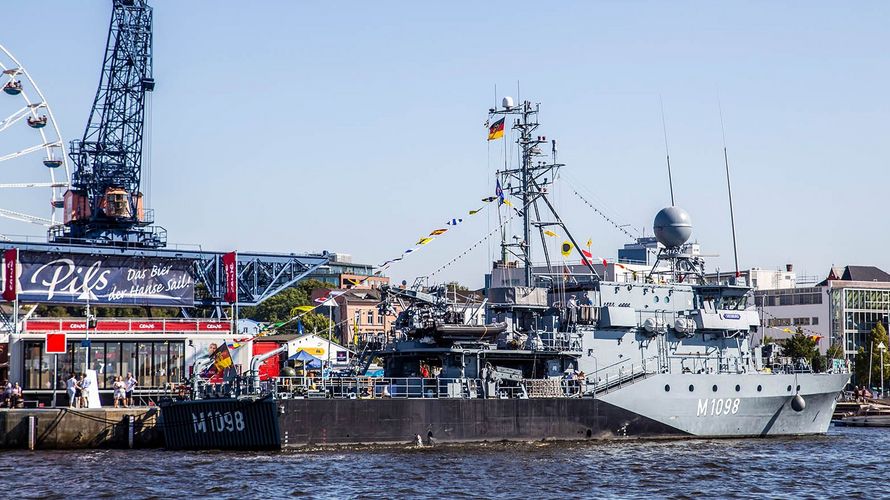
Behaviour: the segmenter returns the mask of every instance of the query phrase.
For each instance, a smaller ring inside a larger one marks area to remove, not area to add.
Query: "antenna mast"
[[[724,119],[722,111],[722,106],[718,95],[718,107],[720,116],[723,146],[724,159],[728,193],[728,197],[730,212],[734,259],[735,269],[735,277],[740,278],[740,271],[738,259],[736,233],[734,221],[733,198],[732,199],[731,183],[725,132]]]
[[[669,184],[671,200],[671,206],[675,206],[675,202],[673,186],[668,142],[668,138],[666,130],[666,123],[663,102],[661,95],[659,95],[659,99],[660,105],[664,139],[666,159],[669,180]]]

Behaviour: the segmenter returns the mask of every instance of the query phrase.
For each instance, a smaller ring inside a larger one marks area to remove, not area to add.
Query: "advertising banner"
[[[232,321],[181,319],[161,319],[157,320],[147,319],[99,319],[95,327],[90,329],[90,333],[174,333],[206,332],[228,333],[232,331]],[[66,332],[70,333],[87,332],[87,323],[83,320],[61,319],[30,319],[24,322],[24,331],[29,333],[48,332]]]
[[[158,306],[188,307],[194,304],[194,282],[191,269],[193,261],[185,260],[127,256],[95,256],[22,251],[18,253],[19,270],[17,282],[18,297],[21,302],[76,304]]]
[[[3,276],[3,288],[2,299],[8,301],[14,301],[16,298],[16,278],[17,256],[17,249],[9,249],[4,251]]]
[[[224,301],[231,303],[236,303],[238,299],[237,274],[237,257],[236,252],[230,252],[223,255],[222,258],[225,276],[226,287],[224,295]]]

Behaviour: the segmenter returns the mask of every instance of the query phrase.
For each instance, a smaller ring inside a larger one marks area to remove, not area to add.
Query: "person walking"
[[[78,401],[78,397],[76,389],[78,385],[77,379],[74,373],[72,371],[70,378],[66,382],[66,390],[69,400],[69,408],[76,408]]]
[[[133,405],[132,396],[133,398],[133,391],[137,384],[136,380],[131,372],[127,372],[127,377],[125,383],[125,405],[128,407]]]
[[[116,376],[113,384],[113,388],[114,408],[121,406],[125,408],[127,407],[126,396],[126,383],[123,381],[121,376]]]

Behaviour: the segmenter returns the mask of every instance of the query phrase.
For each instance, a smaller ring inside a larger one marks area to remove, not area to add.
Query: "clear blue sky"
[[[890,270],[890,225],[885,214],[890,190],[890,34],[890,2],[683,2],[263,2],[155,0],[155,53],[151,153],[151,203],[171,242],[201,243],[205,248],[276,251],[339,251],[353,254],[357,261],[375,263],[397,255],[424,234],[475,206],[492,191],[492,162],[482,125],[498,84],[499,94],[512,94],[519,79],[523,97],[542,102],[542,134],[559,139],[566,177],[622,223],[650,229],[655,211],[669,203],[658,98],[664,101],[677,200],[693,217],[696,238],[715,266],[730,270],[732,257],[717,96],[722,100],[734,186],[741,266],[777,267],[791,261],[802,274],[825,274],[831,264],[874,264]],[[67,140],[81,135],[97,84],[111,2],[106,0],[5,2],[0,41],[27,66],[49,99]],[[481,216],[438,239],[389,271],[398,280],[431,272],[488,232],[490,220]],[[593,237],[595,254],[612,258],[626,238],[561,187],[554,198],[579,240]],[[489,247],[484,245],[454,266],[448,277],[478,286],[489,263]],[[40,229],[0,222],[0,233],[38,233]]]

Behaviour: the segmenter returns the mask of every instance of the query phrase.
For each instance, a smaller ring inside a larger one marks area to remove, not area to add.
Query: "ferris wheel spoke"
[[[60,142],[56,141],[58,142],[40,144],[26,148],[17,152],[5,155],[6,156],[0,156],[0,162],[12,159],[26,155],[42,149],[47,149],[54,146],[60,145]]]
[[[31,223],[48,227],[52,225],[52,220],[44,218],[10,210],[0,208],[0,217],[3,217],[18,221]]]
[[[0,132],[11,126],[21,120],[25,118],[30,114],[31,106],[26,105],[17,111],[12,114],[8,117],[0,122]]]
[[[0,189],[32,188],[65,188],[69,187],[69,184],[64,182],[33,182],[29,183],[0,183]]]

